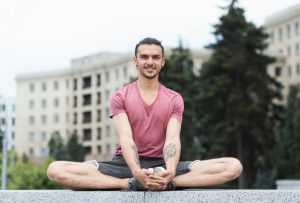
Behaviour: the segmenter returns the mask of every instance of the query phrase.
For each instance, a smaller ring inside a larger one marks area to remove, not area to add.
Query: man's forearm
[[[166,165],[167,170],[169,170],[175,173],[176,172],[176,168],[179,160],[181,147],[180,142],[178,139],[169,139],[171,140],[166,140],[166,142],[163,151],[164,156],[164,160]]]
[[[131,141],[125,140],[120,140],[121,147],[122,149],[122,153],[125,160],[133,175],[135,175],[135,173],[141,169],[140,166],[138,151],[138,149],[132,139]]]

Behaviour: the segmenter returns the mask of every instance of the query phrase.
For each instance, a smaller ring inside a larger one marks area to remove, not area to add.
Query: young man
[[[182,97],[177,93],[163,86],[158,80],[159,74],[165,63],[164,53],[164,49],[160,41],[152,38],[145,38],[138,43],[135,48],[135,56],[133,59],[139,73],[137,81],[133,82],[115,93],[111,99],[111,117],[118,136],[120,145],[112,161],[105,162],[89,161],[81,163],[62,161],[56,161],[50,164],[47,173],[49,178],[54,181],[67,187],[75,189],[118,189],[141,190],[162,190],[179,188],[206,187],[221,184],[234,179],[238,177],[242,171],[242,165],[236,158],[223,158],[208,160],[201,160],[179,162],[180,151],[181,147],[180,142],[180,134],[182,118],[184,107]],[[148,168],[162,167],[167,169],[158,175],[153,172],[156,172]]]

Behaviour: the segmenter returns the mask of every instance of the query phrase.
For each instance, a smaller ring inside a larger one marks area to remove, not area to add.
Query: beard
[[[160,70],[160,68],[156,68],[152,66],[153,67],[139,67],[139,71],[142,76],[148,79],[153,79],[157,77],[158,77]],[[152,72],[150,73],[148,73],[148,69],[152,69]],[[155,73],[152,73],[153,72]]]

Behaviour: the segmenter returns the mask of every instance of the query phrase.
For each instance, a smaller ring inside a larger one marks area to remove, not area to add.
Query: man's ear
[[[163,68],[166,62],[165,56],[164,58],[163,56],[161,67]]]
[[[138,58],[134,57],[132,59],[136,67],[138,67],[137,63],[137,59]]]

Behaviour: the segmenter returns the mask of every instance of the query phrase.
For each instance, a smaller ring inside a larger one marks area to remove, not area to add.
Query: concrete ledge
[[[189,190],[175,191],[153,192],[140,192],[118,191],[81,191],[59,190],[8,190],[0,192],[0,202],[9,203],[53,203],[57,202],[72,203],[106,202],[110,203],[121,202],[158,203],[162,202],[165,203],[186,202],[190,203],[199,202],[235,202],[233,203],[240,202],[272,202],[300,203],[300,190]]]

